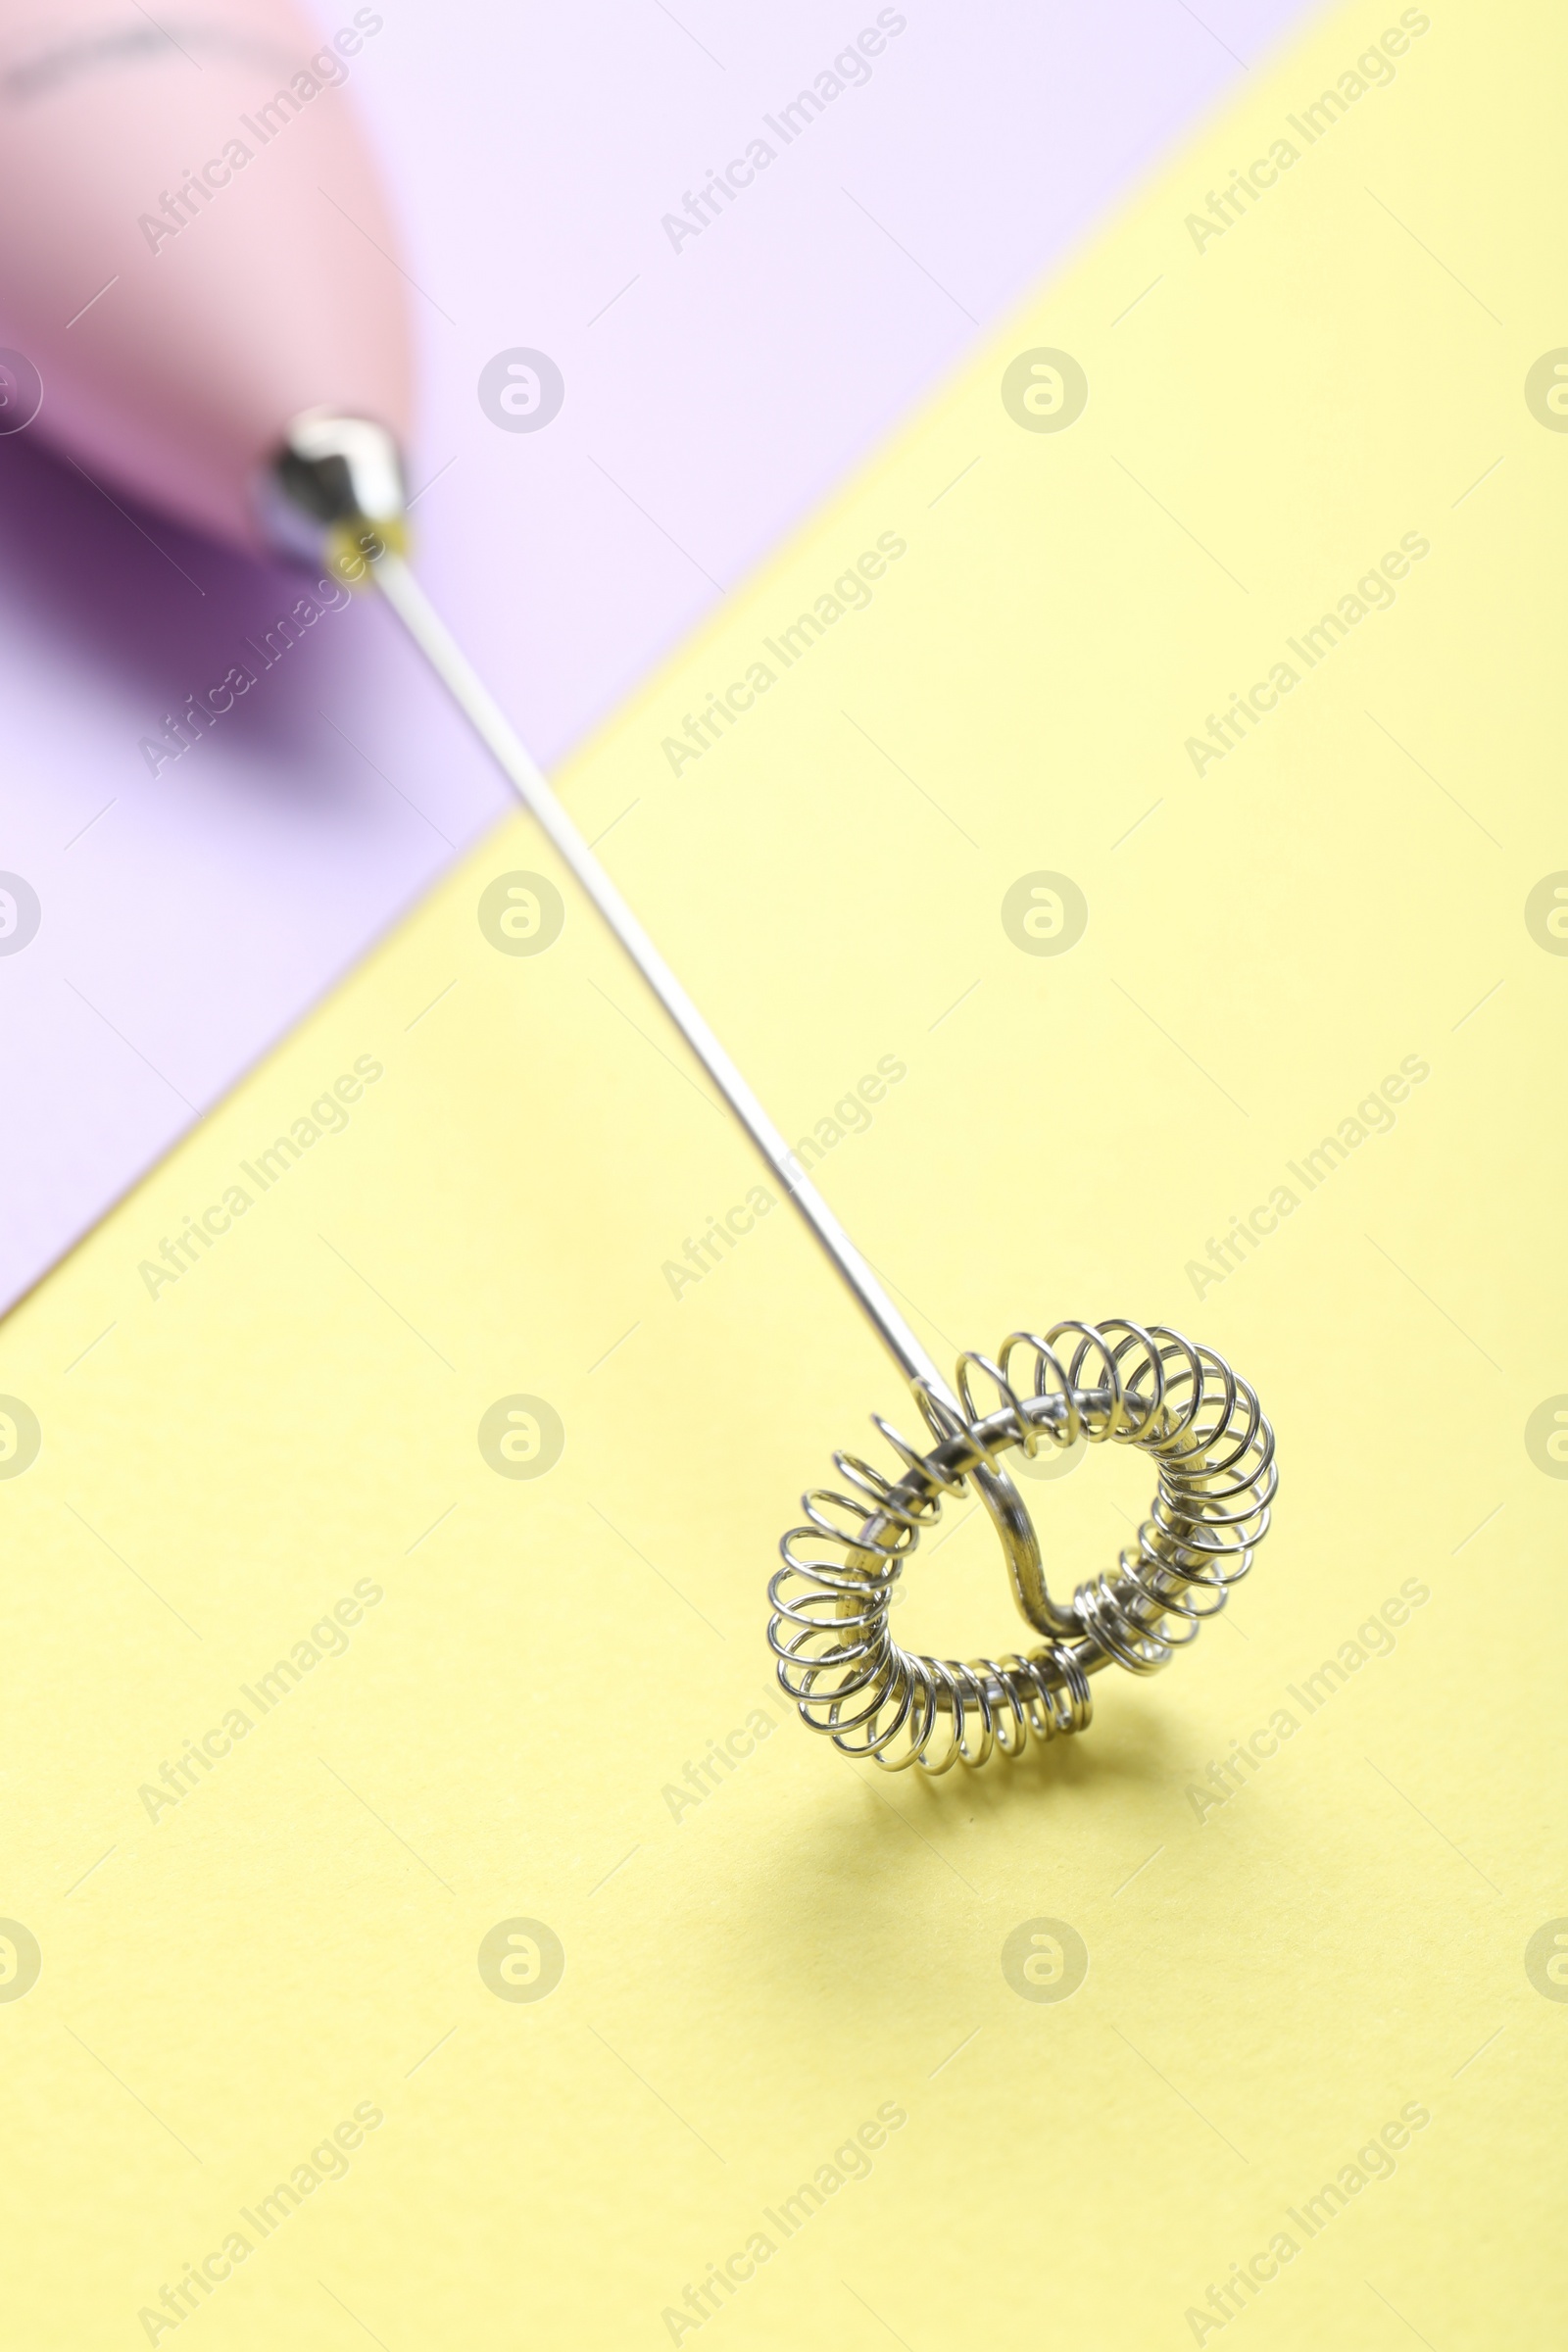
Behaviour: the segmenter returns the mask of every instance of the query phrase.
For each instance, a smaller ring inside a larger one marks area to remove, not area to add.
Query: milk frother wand
[[[1252,1391],[1218,1356],[1170,1330],[1114,1319],[1010,1334],[995,1359],[966,1350],[951,1387],[794,1155],[753,1089],[600,863],[425,595],[407,561],[402,465],[389,434],[366,420],[318,413],[297,418],[263,480],[263,515],[277,548],[375,585],[754,1142],[910,1388],[933,1444],[922,1453],[879,1418],[876,1422],[903,1468],[896,1478],[846,1452],[833,1457],[850,1494],[821,1488],[802,1497],[808,1523],[783,1539],[784,1567],[771,1578],[769,1638],[780,1681],[806,1723],[852,1756],[937,1773],[1085,1728],[1092,1712],[1088,1676],[1113,1662],[1142,1675],[1164,1665],[1247,1571],[1267,1525],[1277,1481],[1273,1437]],[[892,1639],[887,1619],[905,1564],[942,1505],[972,1482],[998,1533],[1020,1612],[1045,1641],[1028,1653],[957,1662],[906,1651]],[[1153,1458],[1158,1480],[1152,1512],[1116,1565],[1061,1604],[1051,1596],[1031,1517],[1001,1457],[1016,1446],[1028,1462],[1082,1441],[1133,1445]]]
[[[777,1675],[805,1723],[851,1756],[936,1773],[1085,1728],[1093,1674],[1110,1663],[1144,1674],[1164,1665],[1250,1568],[1276,1492],[1273,1436],[1252,1392],[1216,1354],[1170,1330],[1116,1318],[1011,1334],[994,1358],[967,1351],[950,1386],[789,1151],[756,1095],[616,891],[418,586],[406,559],[404,469],[413,368],[396,231],[341,87],[387,20],[362,5],[328,36],[288,0],[189,0],[175,25],[122,0],[54,0],[42,21],[25,0],[0,3],[0,428],[31,421],[106,498],[105,477],[222,540],[320,563],[374,585],[412,637],[751,1136],[911,1389],[929,1442],[922,1450],[878,1419],[894,1469],[836,1453],[839,1488],[812,1490],[769,1586]],[[947,1500],[973,1486],[998,1531],[1018,1606],[1040,1642],[1026,1652],[958,1662],[904,1651],[887,1621],[906,1562]],[[1060,1602],[1049,1592],[1033,1524],[1005,1458],[1049,1468],[1081,1441],[1132,1446],[1151,1456],[1157,1484],[1150,1514],[1115,1565]]]

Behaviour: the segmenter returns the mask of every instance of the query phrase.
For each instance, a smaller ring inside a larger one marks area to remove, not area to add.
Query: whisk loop
[[[959,1359],[955,1387],[961,1413],[921,1383],[914,1389],[935,1444],[922,1453],[881,1419],[876,1422],[904,1473],[894,1478],[848,1452],[833,1457],[848,1492],[817,1488],[802,1497],[807,1523],[788,1532],[768,1590],[773,1612],[767,1631],[780,1681],[805,1723],[853,1758],[939,1775],[960,1761],[971,1768],[1087,1727],[1093,1707],[1088,1676],[1111,1662],[1140,1675],[1164,1667],[1247,1573],[1267,1527],[1277,1483],[1273,1434],[1253,1392],[1217,1354],[1171,1330],[1111,1318],[1097,1326],[1068,1320],[1041,1335],[1014,1331],[994,1360],[971,1351]],[[1020,1611],[1045,1642],[1025,1654],[945,1660],[904,1650],[889,1632],[888,1615],[903,1572],[945,1501],[973,1480],[999,1526]],[[1064,1450],[1079,1440],[1134,1446],[1154,1462],[1157,1483],[1150,1513],[1112,1570],[1079,1587],[1065,1607],[1048,1594],[1032,1528],[1021,1543],[994,1494],[999,1485],[1028,1519],[1003,1464],[1010,1447],[1032,1459],[1047,1446]],[[1014,1378],[1015,1357],[1033,1378]]]

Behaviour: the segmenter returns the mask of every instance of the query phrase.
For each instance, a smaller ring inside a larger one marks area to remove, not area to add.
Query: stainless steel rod
[[[771,1168],[870,1325],[909,1384],[925,1383],[956,1409],[952,1389],[816,1189],[794,1164],[795,1154],[740,1070],[606,872],[507,718],[448,630],[407,563],[388,547],[368,566],[372,580],[710,1077]]]

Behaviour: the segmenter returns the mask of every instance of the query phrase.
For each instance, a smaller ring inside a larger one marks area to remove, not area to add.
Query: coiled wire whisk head
[[[769,1639],[780,1682],[806,1724],[853,1758],[934,1774],[1023,1753],[1029,1742],[1083,1731],[1093,1713],[1089,1676],[1111,1662],[1139,1675],[1160,1669],[1225,1603],[1268,1528],[1277,1480],[1273,1433],[1254,1393],[1217,1354],[1169,1329],[1111,1318],[1098,1325],[1062,1321],[1042,1335],[1014,1331],[994,1360],[970,1351],[959,1360],[956,1389],[962,1414],[926,1386],[915,1392],[935,1444],[922,1453],[880,1417],[874,1423],[904,1468],[894,1477],[846,1452],[833,1457],[847,1491],[815,1489],[802,1498],[808,1522],[782,1539],[783,1567],[770,1580]],[[999,1525],[1021,1611],[1046,1641],[1026,1652],[957,1661],[904,1650],[887,1623],[900,1578],[945,1501],[974,1482]],[[1152,1458],[1157,1482],[1149,1515],[1112,1569],[1078,1587],[1069,1605],[1051,1600],[1027,1513],[1004,1467],[1006,1450],[1065,1449],[1079,1441],[1134,1446]],[[974,1394],[982,1381],[996,1396],[987,1406]]]

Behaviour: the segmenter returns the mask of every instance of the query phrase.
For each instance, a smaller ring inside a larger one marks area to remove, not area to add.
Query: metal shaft
[[[857,1303],[908,1383],[928,1386],[957,1410],[950,1386],[815,1188],[796,1165],[794,1153],[748,1082],[602,866],[510,723],[450,633],[406,562],[389,547],[372,561],[369,575],[449,693],[770,1166]]]

